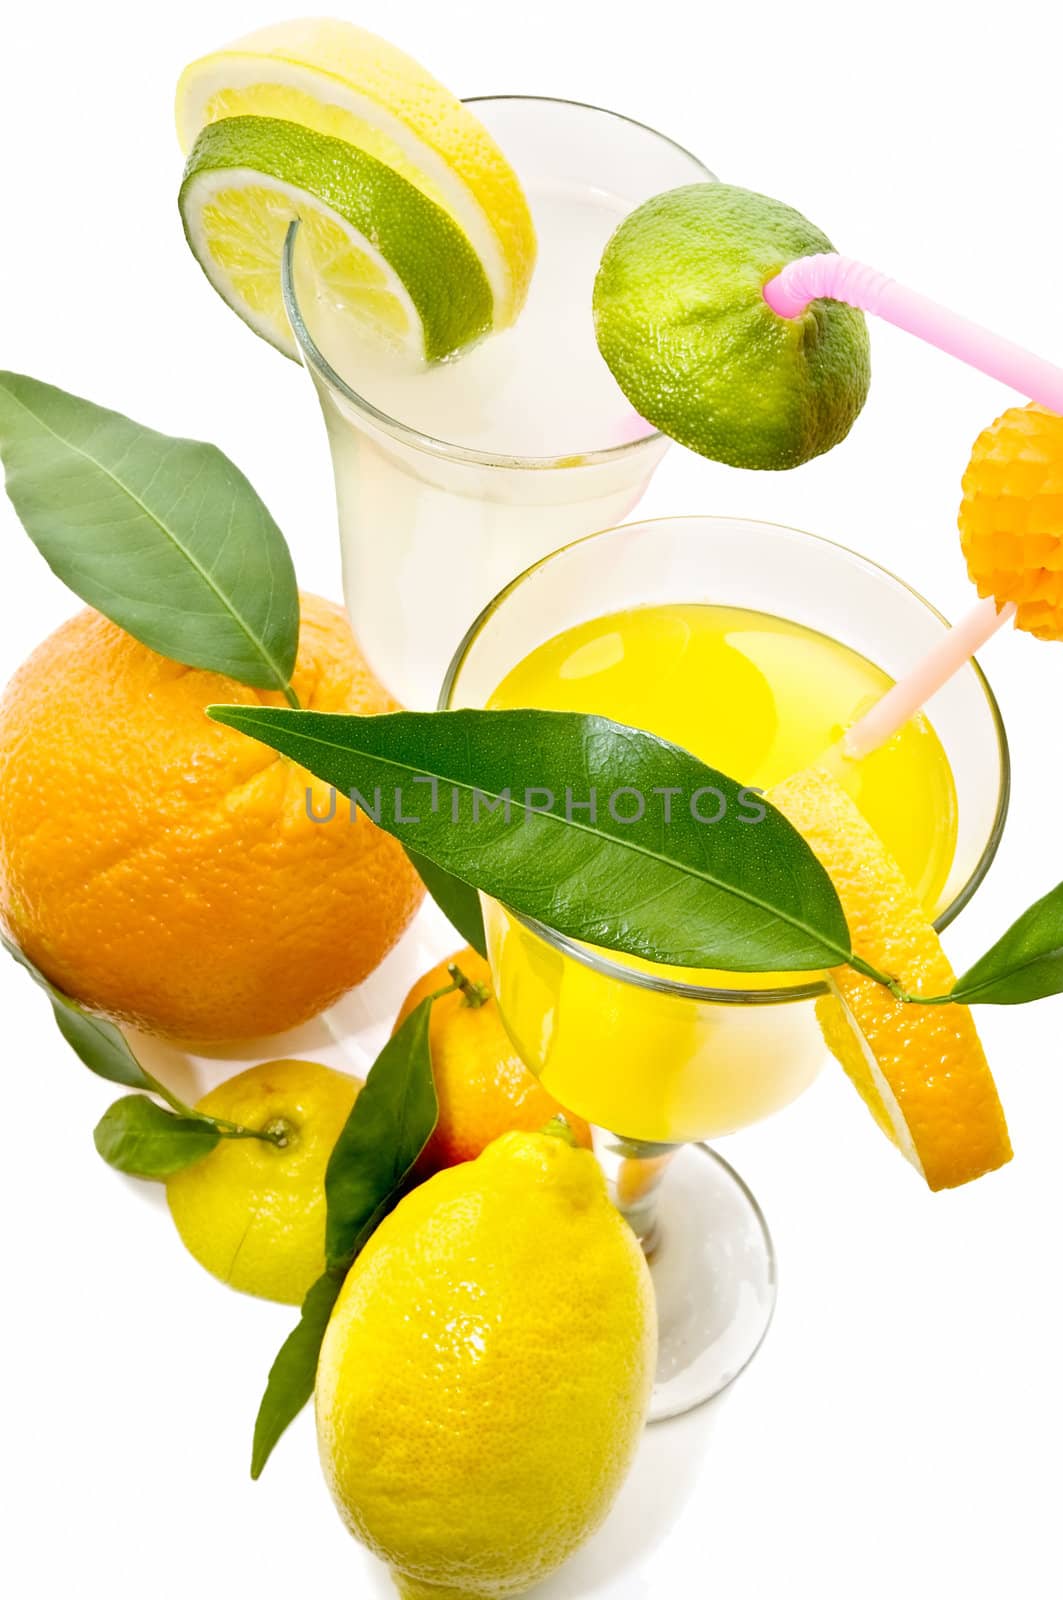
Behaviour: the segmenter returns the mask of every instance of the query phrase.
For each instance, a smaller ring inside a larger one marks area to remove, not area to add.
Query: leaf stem
[[[854,953],[850,953],[845,963],[858,973],[887,988],[898,998],[903,998],[896,980],[881,971]]]
[[[932,996],[914,995],[905,990],[898,980],[882,972],[854,953],[848,959],[847,964],[858,973],[887,988],[892,995],[902,1004],[938,1005],[955,1003],[953,994],[947,994]]]
[[[141,1070],[151,1091],[161,1099],[178,1115],[195,1120],[206,1121],[210,1120],[187,1105],[182,1101],[159,1080],[150,1073],[141,1065]]]
[[[224,1138],[241,1139],[255,1139],[281,1146],[285,1140],[280,1130],[254,1130],[221,1118],[216,1118],[188,1106],[159,1080],[141,1066],[142,1071],[152,1091],[161,1099],[179,1116],[211,1126]]]
[[[930,1005],[954,1004],[954,996],[950,994],[932,996],[914,995],[905,990],[898,980],[882,973],[858,956],[852,955],[847,964],[856,971],[887,988],[892,995],[902,1004]]]
[[[290,682],[286,682],[283,686],[282,691],[291,709],[302,710],[301,704],[297,695]]]
[[[957,1003],[952,993],[933,996],[914,995],[903,992],[899,992],[896,996],[906,1004],[931,1006],[951,1004]]]

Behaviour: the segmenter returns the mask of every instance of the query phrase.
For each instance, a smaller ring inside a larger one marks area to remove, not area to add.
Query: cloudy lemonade
[[[798,624],[751,610],[693,604],[649,606],[600,618],[572,628],[539,646],[507,675],[490,699],[494,707],[531,707],[597,713],[665,736],[749,787],[765,788],[821,758],[849,724],[890,686],[890,677],[851,648]],[[714,1137],[766,1116],[801,1093],[820,1067],[823,1047],[808,1000],[770,1005],[710,1004],[634,983],[620,983],[539,938],[492,903],[487,905],[487,929],[502,1010],[519,1051],[555,1097],[589,1120],[632,1138],[667,1143]],[[956,849],[956,796],[946,755],[929,722],[921,715],[861,763],[839,763],[841,779],[930,911],[937,911]],[[648,977],[735,990],[778,989],[815,978],[686,971],[613,955],[608,958]]]
[[[433,706],[448,662],[470,623],[499,590],[530,564],[576,538],[626,519],[668,444],[632,409],[598,350],[591,308],[594,279],[607,241],[625,217],[652,194],[710,176],[695,158],[658,134],[606,112],[562,102],[504,97],[475,103],[475,112],[514,164],[534,222],[538,253],[526,301],[516,323],[429,367],[400,358],[378,339],[366,338],[302,255],[304,280],[298,297],[311,335],[353,394],[316,372],[334,464],[346,601],[359,642],[381,680],[409,707]],[[403,604],[380,603],[399,593]]]
[[[540,248],[527,301],[516,323],[460,355],[427,367],[404,364],[386,349],[357,338],[352,328],[343,367],[357,374],[361,393],[379,410],[430,437],[505,456],[552,457],[581,454],[590,443],[601,449],[653,432],[632,410],[598,351],[590,309],[591,289],[604,246],[631,206],[623,197],[555,181],[527,185]],[[343,325],[335,324],[333,350],[342,349]]]
[[[569,540],[626,518],[665,446],[633,412],[597,350],[589,304],[594,274],[607,239],[630,207],[614,195],[544,183],[530,188],[540,250],[527,304],[514,326],[483,340],[469,352],[427,368],[409,366],[360,342],[338,317],[321,340],[339,371],[356,374],[359,391],[379,411],[426,435],[462,448],[506,457],[579,461],[589,447],[608,449],[646,439],[645,447],[578,471],[502,469],[424,451],[394,438],[326,391],[322,395],[334,463],[346,599],[359,641],[378,674],[406,706],[432,706],[449,657],[479,610],[514,574]],[[380,597],[402,593],[403,606],[380,605]]]

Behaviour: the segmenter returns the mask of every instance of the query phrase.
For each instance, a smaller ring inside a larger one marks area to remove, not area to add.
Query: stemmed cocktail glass
[[[725,987],[673,976],[581,945],[484,899],[488,950],[501,1012],[524,1060],[561,1102],[597,1126],[596,1143],[619,1203],[648,1249],[658,1295],[662,1347],[653,1416],[675,1415],[719,1392],[750,1360],[768,1328],[776,1295],[771,1239],[755,1200],[729,1166],[700,1141],[731,1133],[786,1105],[812,1083],[826,1056],[815,1007],[828,988],[820,976],[757,986],[739,975]],[[504,589],[473,625],[449,669],[440,702],[442,709],[485,706],[508,672],[545,641],[584,621],[651,605],[724,604],[788,619],[852,649],[894,678],[911,668],[948,626],[916,592],[878,566],[840,546],[785,527],[725,518],[693,517],[631,524],[584,539],[546,558]],[[996,852],[1006,809],[1010,765],[995,697],[973,661],[943,688],[926,709],[950,766],[955,792],[956,849],[935,913],[938,929],[952,921],[980,884]]]

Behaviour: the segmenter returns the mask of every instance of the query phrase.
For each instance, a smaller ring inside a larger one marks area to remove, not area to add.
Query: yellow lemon
[[[403,1600],[496,1600],[522,1593],[558,1567],[601,1524],[629,1468],[646,1415],[655,1364],[656,1326],[649,1272],[633,1234],[609,1202],[600,1168],[591,1154],[551,1135],[510,1132],[491,1145],[477,1160],[442,1171],[408,1196],[375,1233],[345,1282],[322,1347],[315,1391],[319,1445],[328,1486],[350,1531],[390,1565]]]
[[[208,1271],[232,1287],[251,1294],[289,1304],[299,1304],[325,1267],[325,1172],[331,1151],[361,1088],[360,1080],[308,1060],[277,1060],[253,1067],[219,1085],[199,1102],[196,1109],[246,1128],[279,1132],[280,1144],[254,1139],[224,1139],[209,1156],[168,1178],[167,1197],[176,1227],[187,1249]]]

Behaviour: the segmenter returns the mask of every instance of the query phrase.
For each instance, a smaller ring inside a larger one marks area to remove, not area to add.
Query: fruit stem
[[[490,991],[484,986],[476,983],[469,979],[454,962],[448,964],[447,971],[462,996],[464,1004],[474,1009],[483,1006],[490,998]]]
[[[282,1116],[278,1116],[271,1120],[256,1134],[255,1130],[241,1129],[230,1136],[239,1137],[247,1135],[260,1137],[274,1143],[280,1149],[286,1148],[291,1142],[297,1131],[295,1125]]]
[[[566,1117],[563,1113],[558,1113],[539,1130],[541,1134],[559,1139],[573,1148],[578,1148],[578,1141],[574,1130]]]
[[[290,1136],[294,1131],[291,1125],[279,1118],[259,1130],[246,1127],[220,1119],[205,1117],[197,1113],[193,1113],[212,1124],[225,1139],[255,1139],[273,1144],[277,1148],[286,1148],[290,1141]]]
[[[288,1133],[292,1131],[289,1124],[284,1124],[283,1129],[273,1123],[261,1130],[250,1129],[221,1118],[214,1118],[187,1105],[152,1074],[141,1068],[150,1090],[166,1103],[177,1115],[190,1120],[204,1123],[215,1128],[222,1137],[235,1139],[252,1138],[272,1143],[282,1148],[286,1145]]]

